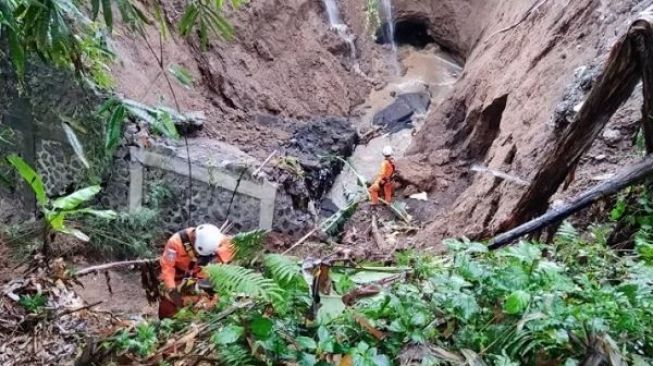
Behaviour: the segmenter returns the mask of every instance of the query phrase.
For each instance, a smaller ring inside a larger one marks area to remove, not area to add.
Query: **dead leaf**
[[[386,334],[376,328],[370,323],[368,319],[359,314],[355,314],[354,317],[358,324],[369,333],[379,341],[383,340],[386,336]]]
[[[339,366],[352,366],[353,364],[353,360],[351,356],[349,355],[344,355],[340,361],[339,364]]]

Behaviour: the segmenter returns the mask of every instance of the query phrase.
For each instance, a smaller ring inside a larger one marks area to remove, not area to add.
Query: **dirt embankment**
[[[425,245],[436,245],[443,236],[452,235],[480,236],[495,230],[511,211],[526,187],[487,174],[470,172],[469,168],[474,162],[529,181],[565,126],[569,124],[592,83],[616,38],[625,32],[630,21],[641,11],[650,5],[651,1],[541,0],[530,2],[502,1],[474,1],[460,2],[435,0],[420,2],[399,0],[397,4],[399,17],[412,17],[427,22],[431,33],[442,43],[459,52],[466,60],[464,72],[447,101],[427,118],[425,126],[417,136],[404,163],[422,174],[427,170],[438,180],[431,196],[435,200],[450,203],[441,205],[439,213],[421,234],[421,242]],[[633,157],[632,135],[639,117],[639,97],[635,96],[612,118],[607,131],[582,161],[569,192],[563,192],[558,196],[563,197],[600,178],[595,175],[613,171]]]
[[[194,75],[195,86],[189,90],[177,85],[171,76],[176,97],[182,110],[203,112],[207,119],[204,135],[231,143],[256,157],[264,158],[274,149],[288,140],[297,127],[297,123],[269,123],[272,119],[265,116],[287,117],[300,122],[314,116],[348,116],[353,107],[362,102],[372,86],[369,81],[354,70],[348,47],[330,28],[321,2],[316,0],[262,0],[250,2],[237,11],[229,11],[228,18],[235,27],[234,40],[213,40],[205,52],[200,51],[196,40],[175,39],[164,41],[162,51],[166,71],[170,65],[182,65]],[[154,55],[142,38],[133,36],[123,28],[119,30],[113,41],[119,60],[113,71],[116,76],[118,90],[130,98],[156,104],[162,99],[168,105],[175,105],[166,80],[162,77]],[[359,54],[360,67],[364,73],[373,76],[380,72],[382,66],[365,61],[375,59],[368,47]],[[181,17],[183,9],[181,2],[165,1],[167,16],[174,22]],[[155,29],[148,29],[148,41],[158,57],[159,51],[159,36]],[[363,16],[359,7],[357,16]]]

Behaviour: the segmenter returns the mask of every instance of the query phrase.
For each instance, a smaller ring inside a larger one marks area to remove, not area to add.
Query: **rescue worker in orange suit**
[[[201,267],[214,263],[228,263],[233,259],[234,251],[230,237],[223,234],[219,228],[210,224],[204,224],[194,228],[188,228],[173,235],[168,241],[165,247],[164,252],[160,260],[161,268],[160,279],[163,287],[159,304],[159,318],[161,319],[173,317],[180,309],[197,301],[197,297],[186,295],[188,283],[194,283],[205,290],[209,295],[213,295]]]
[[[387,203],[391,203],[393,194],[393,179],[395,171],[395,166],[393,156],[393,150],[391,146],[385,146],[382,151],[384,158],[383,162],[382,162],[380,171],[376,179],[368,189],[370,196],[372,205],[377,205],[379,202],[379,196],[381,191],[383,191],[384,199]]]

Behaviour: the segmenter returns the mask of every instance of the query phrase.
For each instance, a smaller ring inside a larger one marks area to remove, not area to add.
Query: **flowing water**
[[[382,11],[384,15],[386,24],[385,31],[385,37],[386,41],[390,44],[392,53],[391,59],[391,63],[394,69],[395,74],[397,75],[401,72],[398,59],[398,48],[395,39],[395,26],[392,8],[392,0],[381,0],[382,7]]]
[[[336,1],[337,0],[323,0],[324,5],[326,9],[329,22],[331,29],[335,30],[339,37],[347,43],[349,47],[350,51],[350,55],[352,59],[356,59],[356,49],[354,41],[354,37],[349,30],[347,25],[342,21]]]
[[[381,152],[385,145],[393,146],[395,158],[401,158],[412,141],[413,134],[422,127],[424,119],[444,100],[458,78],[462,70],[461,66],[453,61],[449,55],[436,47],[431,46],[421,50],[408,46],[402,46],[400,50],[403,56],[402,63],[406,71],[404,75],[395,75],[384,88],[372,91],[364,104],[358,107],[356,113],[359,117],[356,126],[362,133],[371,129],[373,116],[394,101],[393,95],[399,95],[404,93],[428,91],[431,96],[431,105],[426,115],[415,117],[414,129],[404,129],[392,134],[386,134],[372,139],[367,145],[358,145],[349,160],[360,174],[370,181],[375,177],[383,158]],[[327,197],[338,207],[345,207],[348,197],[359,189],[356,185],[356,175],[346,168],[337,178]]]

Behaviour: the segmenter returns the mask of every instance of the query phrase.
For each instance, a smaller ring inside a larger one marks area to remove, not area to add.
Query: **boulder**
[[[403,187],[411,187],[411,192],[423,191],[428,192],[434,188],[436,184],[436,178],[432,166],[415,156],[412,156],[396,160],[397,180]]]
[[[381,126],[388,132],[393,133],[403,129],[412,127],[413,118],[415,114],[425,114],[430,105],[430,94],[426,92],[420,92],[418,93],[410,93],[400,94],[394,101],[394,102],[375,114],[372,122],[374,125]]]

